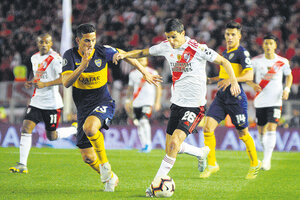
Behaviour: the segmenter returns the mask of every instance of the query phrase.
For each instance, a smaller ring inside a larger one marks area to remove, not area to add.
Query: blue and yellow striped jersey
[[[116,49],[108,46],[102,46],[96,45],[91,55],[91,59],[88,66],[75,82],[74,81],[72,95],[78,112],[79,118],[84,117],[102,102],[113,101],[109,93],[107,88],[108,72],[108,68],[107,63],[113,59],[113,55],[118,52]],[[71,73],[78,67],[80,66],[82,57],[81,53],[78,51],[78,47],[75,47],[65,52],[63,58],[63,70],[62,74]]]
[[[228,51],[226,49],[223,53],[223,57],[225,57],[231,64],[234,71],[236,77],[239,77],[245,69],[246,70],[252,70],[252,66],[249,52],[243,47],[241,46],[237,47],[239,48],[232,49]],[[219,77],[221,79],[228,79],[229,77],[229,76],[225,70],[225,69],[221,64],[220,68]]]

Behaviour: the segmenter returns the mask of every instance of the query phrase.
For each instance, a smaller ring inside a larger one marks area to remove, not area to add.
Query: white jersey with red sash
[[[264,53],[260,55],[255,57],[252,60],[253,67],[255,75],[255,82],[261,86],[262,92],[258,93],[254,101],[254,106],[257,108],[267,107],[282,106],[283,76],[284,75],[286,76],[292,73],[291,72],[289,62],[287,59],[275,54],[275,58],[271,60],[266,58]]]
[[[36,82],[38,81],[45,82],[53,81],[59,77],[62,71],[62,59],[59,54],[51,49],[46,55],[41,56],[39,52],[35,54],[31,57],[31,60],[34,77],[33,81]],[[29,105],[42,109],[52,110],[55,109],[62,108],[63,106],[62,98],[59,92],[59,85],[54,86],[46,87],[40,89],[36,88],[35,89]]]
[[[181,47],[177,49],[173,49],[170,44],[167,40],[157,45],[153,46],[149,49],[150,55],[157,56],[164,56],[167,60],[170,66],[172,77],[173,85],[172,83],[171,94],[172,92],[171,102],[179,106],[184,107],[195,107],[204,106],[206,103],[206,82],[207,78],[206,73],[206,61],[212,62],[215,60],[218,54],[213,50],[209,48],[204,44],[200,44],[196,41],[185,36],[186,41]]]
[[[134,88],[133,99],[133,107],[140,107],[148,105],[149,106],[153,106],[155,101],[156,94],[156,90],[154,85],[149,83],[145,81],[142,74],[137,70],[133,70],[129,75],[129,82],[128,84]],[[156,75],[158,74],[157,71],[148,67],[146,67],[146,70],[150,72],[152,74]]]

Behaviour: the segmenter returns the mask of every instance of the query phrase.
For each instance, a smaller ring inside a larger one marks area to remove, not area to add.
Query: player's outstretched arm
[[[223,57],[219,55],[218,55],[214,62],[215,64],[222,65],[229,76],[229,79],[224,80],[219,82],[218,85],[219,88],[225,90],[230,84],[231,86],[230,90],[232,95],[236,97],[237,96],[239,95],[241,91],[235,75],[231,65],[229,61]]]
[[[145,67],[144,67],[135,59],[129,58],[131,57],[135,57],[139,58],[139,57],[140,53],[129,53],[133,51],[127,52],[124,51],[120,49],[118,49],[120,53],[114,55],[113,61],[117,60],[120,55],[125,55],[122,59],[124,58],[125,61],[132,65],[143,74],[145,80],[149,83],[158,86],[158,83],[162,82],[162,77],[159,75],[154,75],[147,71]],[[134,51],[139,52],[144,52],[140,57],[144,57],[149,55],[149,50],[147,49],[143,49],[145,50],[134,50]]]
[[[261,92],[262,89],[261,89],[260,85],[255,83],[252,81],[247,81],[246,84],[253,88],[253,89],[256,93]]]

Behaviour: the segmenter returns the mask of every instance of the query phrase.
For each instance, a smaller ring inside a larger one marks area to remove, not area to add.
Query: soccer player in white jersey
[[[32,132],[38,122],[44,121],[46,130],[47,138],[51,141],[55,140],[59,138],[64,138],[76,133],[77,131],[75,127],[69,127],[57,129],[63,105],[62,99],[60,94],[58,85],[62,84],[61,76],[62,68],[62,59],[58,53],[51,49],[52,45],[52,37],[48,33],[39,35],[36,41],[39,52],[35,53],[31,58],[32,67],[34,76],[33,80],[25,82],[25,87],[27,88],[35,87],[34,92],[24,118],[23,125],[21,130],[20,149],[20,160],[17,165],[8,169],[14,173],[28,173],[27,163],[32,141]]]
[[[253,82],[248,83],[254,90],[257,94],[254,100],[254,105],[256,109],[257,127],[260,137],[261,144],[263,145],[264,151],[264,156],[262,166],[262,170],[270,170],[271,166],[271,159],[273,150],[276,144],[276,132],[277,124],[281,116],[282,100],[287,100],[288,98],[293,79],[289,63],[287,59],[280,56],[275,53],[277,46],[277,40],[275,36],[269,34],[264,37],[262,48],[263,46],[264,53],[253,58],[252,61],[253,67],[255,74],[255,83]],[[286,76],[284,88],[283,86],[283,76]]]
[[[125,109],[129,117],[133,119],[133,123],[137,126],[138,131],[138,135],[142,146],[140,152],[144,153],[148,153],[152,150],[151,133],[151,126],[149,120],[152,114],[152,110],[159,111],[161,106],[160,99],[161,101],[161,86],[159,83],[157,87],[146,82],[142,74],[136,69],[129,73],[129,80],[127,92],[127,97],[125,105]],[[158,75],[157,71],[149,67],[148,66],[148,58],[144,57],[137,60],[146,68],[146,70],[153,74]]]
[[[205,159],[209,151],[209,147],[198,148],[184,142],[185,138],[190,134],[196,131],[197,126],[203,117],[205,112],[206,96],[206,82],[207,78],[205,69],[207,61],[212,62],[219,65],[223,65],[229,76],[231,87],[231,91],[232,95],[237,96],[240,92],[240,88],[238,84],[232,68],[228,60],[227,60],[205,45],[198,42],[185,36],[184,26],[179,19],[170,19],[165,26],[165,34],[167,39],[161,43],[153,46],[148,49],[139,50],[135,50],[119,55],[120,59],[128,57],[133,58],[145,57],[150,55],[155,56],[164,56],[169,63],[171,70],[173,83],[171,89],[172,94],[171,99],[171,113],[166,132],[166,154],[156,175],[156,177],[167,175],[175,163],[176,157],[178,153],[185,153],[197,157],[199,162]],[[152,196],[151,189],[147,187],[146,196]]]

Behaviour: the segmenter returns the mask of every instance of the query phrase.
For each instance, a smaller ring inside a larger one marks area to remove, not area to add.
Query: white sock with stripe
[[[77,128],[73,126],[69,127],[67,127],[57,128],[56,131],[58,136],[57,140],[58,139],[66,138],[72,135],[77,133]]]
[[[186,154],[198,157],[203,157],[204,152],[203,152],[202,148],[199,148],[189,144],[185,142],[183,142],[180,147],[180,149],[178,153],[181,154],[185,153]]]
[[[158,170],[156,175],[155,178],[161,176],[167,175],[172,168],[176,160],[176,158],[172,158],[167,155],[165,155],[164,159],[163,159],[160,167],[159,170]]]
[[[266,132],[263,138],[264,148],[264,157],[263,161],[265,162],[269,162],[271,161],[272,153],[276,144],[276,131],[270,131]]]
[[[21,133],[20,146],[20,150],[19,148],[20,154],[20,163],[26,165],[27,165],[27,162],[28,158],[32,143],[32,134],[26,133]]]
[[[142,121],[140,121],[137,127],[138,133],[139,138],[141,143],[142,148],[145,148],[146,142],[146,136],[145,129],[142,123],[140,122]]]
[[[151,146],[152,141],[151,140],[151,127],[148,119],[141,119],[140,122],[143,127],[144,131],[145,141],[145,145]]]

